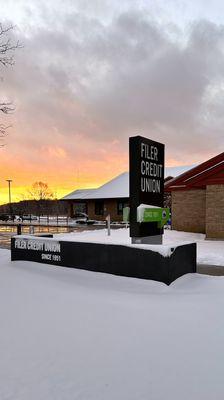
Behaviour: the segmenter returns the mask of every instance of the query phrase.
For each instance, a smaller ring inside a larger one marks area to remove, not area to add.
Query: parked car
[[[21,216],[17,215],[4,214],[0,214],[0,221],[5,221],[3,222],[10,221],[17,222],[21,222],[22,220]]]
[[[3,221],[7,221],[12,220],[12,216],[11,216],[8,214],[0,214],[0,220]]]
[[[80,212],[76,212],[74,216],[74,218],[79,218],[77,219],[82,218],[87,218],[88,220],[88,215],[85,213]]]
[[[16,222],[22,222],[22,217],[18,215],[14,215],[13,217],[13,221]]]
[[[28,214],[30,215],[24,215],[22,216],[22,220],[30,220],[28,221],[33,220],[37,220],[38,219],[37,216],[32,215]]]
[[[78,224],[86,224],[88,220],[88,215],[85,213],[80,212],[76,212],[73,218],[71,219],[73,220]]]

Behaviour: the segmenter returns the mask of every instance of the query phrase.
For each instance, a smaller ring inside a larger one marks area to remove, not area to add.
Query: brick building
[[[172,202],[172,225],[173,229],[181,231],[196,232],[205,233],[207,238],[215,238],[224,239],[224,152],[215,157],[191,169],[166,183],[165,188],[165,192],[171,192]]]
[[[84,189],[76,190],[62,198],[61,200],[68,202],[69,216],[72,217],[78,212],[83,212],[88,214],[89,219],[100,220],[104,220],[109,213],[112,221],[122,221],[123,217],[123,207],[129,205],[129,172],[125,172],[96,189]],[[165,182],[170,179],[171,176],[176,176],[182,172],[188,170],[189,166],[183,167],[171,167],[165,168]]]
[[[100,187],[96,189],[89,189],[77,190],[69,194],[62,199],[63,201],[67,201],[69,206],[69,216],[74,217],[75,213],[79,212],[83,212],[88,214],[89,219],[100,220],[104,220],[109,213],[112,221],[122,221],[123,217],[123,208],[129,204],[129,173],[123,173]]]

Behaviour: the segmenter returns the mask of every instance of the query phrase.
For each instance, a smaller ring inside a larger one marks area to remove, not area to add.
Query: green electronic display
[[[170,212],[169,208],[150,207],[148,208],[146,207],[141,210],[141,217],[137,218],[139,223],[153,222],[157,222],[157,224],[158,228],[162,228],[167,222],[168,221],[170,216]],[[127,223],[129,220],[130,212],[130,208],[126,206],[123,210],[123,221]]]
[[[145,208],[143,214],[143,218],[142,223],[147,222],[157,222],[158,224],[158,228],[162,228],[167,222],[169,219],[169,208]]]

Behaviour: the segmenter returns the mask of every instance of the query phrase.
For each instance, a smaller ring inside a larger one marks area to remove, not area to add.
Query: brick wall
[[[205,233],[205,229],[206,203],[206,190],[198,189],[199,190],[177,191],[172,192],[172,228],[176,230],[182,231],[193,232]]]
[[[73,205],[72,201],[69,201],[68,204],[68,217],[69,217],[73,218],[74,216],[74,212]]]
[[[88,200],[88,213],[89,219],[100,220],[105,220],[106,216],[110,213],[111,221],[122,221],[123,219],[123,215],[118,215],[117,212],[117,200],[115,199],[108,199],[104,200],[104,215],[102,216],[99,215],[95,215],[95,201]]]
[[[90,199],[87,203],[87,212],[89,219],[96,219],[95,216],[95,205],[94,201],[90,201]]]
[[[118,215],[117,212],[117,200],[111,199],[112,200],[108,199],[109,200],[106,200],[104,204],[105,204],[105,215],[110,214],[111,221],[122,221],[123,219],[123,215]]]
[[[224,239],[224,185],[208,185],[206,189],[206,238],[220,238]]]

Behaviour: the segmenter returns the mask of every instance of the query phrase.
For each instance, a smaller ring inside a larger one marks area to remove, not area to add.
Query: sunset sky
[[[220,0],[165,0],[62,0],[0,0],[1,13],[0,22],[6,27],[11,24],[15,26],[11,35],[13,41],[19,40],[23,46],[15,52],[15,66],[6,68],[0,66],[0,100],[12,101],[16,108],[13,114],[6,117],[0,116],[1,122],[11,126],[4,141],[5,146],[0,149],[0,203],[8,201],[7,179],[12,179],[12,201],[18,201],[25,196],[28,188],[36,181],[46,182],[58,198],[79,187],[92,187],[97,186],[128,169],[128,137],[139,134],[166,144],[166,166],[195,164],[224,151],[224,2]]]

